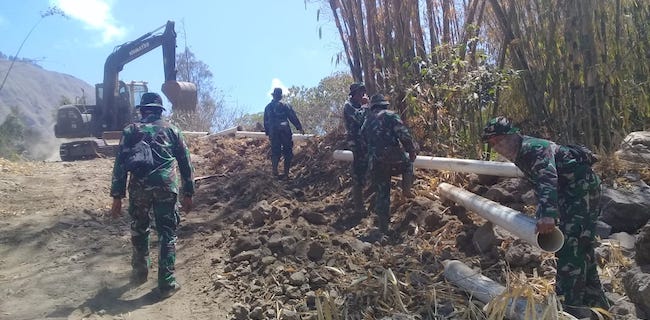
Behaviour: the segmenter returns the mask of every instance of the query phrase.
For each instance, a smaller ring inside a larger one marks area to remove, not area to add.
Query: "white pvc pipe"
[[[460,261],[456,260],[446,260],[442,262],[444,269],[443,275],[446,279],[458,287],[471,294],[471,296],[486,304],[505,291],[505,287],[478,272],[475,271]]]
[[[564,237],[559,228],[555,227],[552,232],[544,234],[540,234],[536,232],[536,220],[520,212],[504,206],[458,187],[446,183],[442,183],[438,186],[438,190],[441,196],[456,202],[464,207],[473,211],[495,224],[502,227],[519,238],[528,242],[546,251],[555,252],[563,247]]]
[[[213,134],[214,135],[218,135],[216,136],[223,135],[235,134],[238,129],[237,125],[236,127],[234,127],[222,130]]]
[[[239,127],[233,127],[215,133],[209,134],[205,136],[201,137],[201,139],[209,139],[210,137],[217,136],[234,135],[238,128]]]
[[[197,136],[195,135],[201,136],[205,136],[209,134],[209,132],[204,132],[186,131],[182,131],[182,134],[188,136],[192,135]]]
[[[257,139],[267,138],[266,134],[263,132],[240,131],[239,131],[238,130],[235,134],[236,137],[247,137]],[[304,140],[313,138],[316,135],[312,134],[293,134],[292,137],[293,140]]]
[[[480,273],[475,271],[460,261],[456,260],[446,260],[442,262],[444,268],[443,275],[450,282],[456,286],[467,292],[473,297],[486,304],[490,302],[496,297],[504,292],[506,288],[498,283]],[[521,320],[527,319],[526,313],[527,301],[521,298],[510,299],[508,306],[505,308],[507,319]],[[545,305],[535,304],[535,313],[538,319],[557,319],[557,312],[549,312],[550,314],[544,314]]]
[[[414,162],[414,168],[420,168],[442,170],[461,172],[474,173],[483,175],[487,175],[509,177],[524,177],[523,172],[518,169],[513,163],[507,162],[488,161],[465,159],[423,156],[417,156]],[[353,161],[353,155],[351,151],[345,150],[335,150],[333,156],[335,160],[349,161]]]

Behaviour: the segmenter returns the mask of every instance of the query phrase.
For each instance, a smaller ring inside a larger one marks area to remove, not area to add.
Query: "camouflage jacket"
[[[558,218],[559,214],[558,205],[558,192],[567,186],[560,185],[559,176],[565,174],[571,174],[576,167],[582,165],[591,165],[581,160],[572,147],[568,146],[560,145],[548,140],[522,135],[522,142],[514,163],[523,172],[527,178],[535,186],[535,193],[538,200],[538,204],[536,214],[537,218],[546,217]]]
[[[298,131],[302,130],[302,126],[291,105],[278,101],[273,100],[265,107],[264,116],[264,129],[266,134],[270,135],[275,132],[282,131],[287,131],[291,133],[289,122],[290,122],[295,126]]]
[[[347,100],[343,108],[343,117],[346,130],[346,140],[357,142],[361,140],[360,131],[366,117],[367,112],[368,108],[362,108],[361,105],[355,105],[351,100]]]
[[[129,190],[134,190],[150,188],[157,188],[179,194],[179,188],[177,175],[174,165],[176,159],[182,180],[182,195],[192,196],[194,193],[193,168],[191,164],[189,150],[179,129],[162,121],[159,116],[152,115],[124,128],[113,170],[110,195],[115,198],[124,198],[126,193],[127,172],[124,166],[125,154],[124,150],[126,146],[131,146],[139,141],[144,133],[152,136],[158,131],[158,135],[150,142],[155,168],[147,175],[140,178],[130,174],[129,185]]]
[[[388,110],[382,109],[371,109],[368,113],[360,131],[368,148],[369,162],[384,162],[389,163],[408,162],[408,158],[404,152],[410,152],[415,151],[416,146],[408,129],[404,124],[398,114]]]

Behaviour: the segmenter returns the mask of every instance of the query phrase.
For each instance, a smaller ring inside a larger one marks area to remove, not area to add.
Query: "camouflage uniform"
[[[367,109],[355,104],[353,101],[349,100],[345,103],[343,110],[343,115],[346,131],[346,139],[349,149],[353,152],[352,173],[352,180],[353,182],[352,193],[355,209],[359,210],[363,208],[362,192],[368,167],[367,149],[363,140],[360,134],[360,130],[366,117]]]
[[[609,308],[609,304],[604,294],[597,272],[597,264],[594,253],[595,243],[595,227],[599,215],[600,179],[591,168],[591,164],[580,150],[569,146],[558,145],[547,140],[522,135],[522,143],[514,163],[535,186],[535,191],[538,201],[537,218],[550,217],[560,221],[558,225],[566,238],[561,250],[556,253],[557,260],[556,291],[558,296],[563,296],[565,306],[584,306]]]
[[[381,232],[386,234],[388,229],[390,210],[390,199],[391,175],[402,173],[402,192],[410,192],[413,179],[413,164],[404,152],[412,153],[416,151],[416,146],[407,128],[397,113],[382,108],[382,104],[375,102],[383,100],[383,96],[377,99],[375,94],[371,99],[371,108],[361,129],[361,134],[365,139],[368,149],[369,170],[376,188],[375,201],[375,210],[378,220],[378,226]],[[386,102],[383,106],[388,106]]]
[[[281,154],[284,158],[284,174],[288,175],[293,155],[293,146],[292,133],[289,121],[295,126],[297,130],[302,131],[302,126],[294,111],[290,105],[275,99],[265,107],[264,116],[264,125],[265,133],[269,136],[271,147],[271,158],[274,175],[277,175],[277,168]]]
[[[161,289],[175,283],[174,269],[175,259],[176,230],[181,219],[177,209],[177,197],[179,190],[177,175],[174,166],[175,158],[178,162],[178,166],[182,179],[182,195],[191,197],[194,193],[193,170],[190,160],[190,154],[179,129],[162,121],[159,114],[154,114],[146,117],[139,122],[128,126],[124,129],[113,171],[111,191],[111,196],[115,198],[124,198],[126,193],[127,172],[124,166],[125,148],[134,144],[145,135],[152,137],[158,133],[152,140],[151,145],[155,169],[141,178],[131,173],[128,186],[129,196],[129,203],[128,212],[132,219],[131,228],[132,235],[131,239],[133,246],[132,265],[134,272],[143,274],[145,278],[150,264],[149,253],[150,213],[151,207],[160,244],[158,279],[158,284]]]

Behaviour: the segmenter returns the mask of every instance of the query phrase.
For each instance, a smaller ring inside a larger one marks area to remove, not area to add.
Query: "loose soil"
[[[445,282],[441,275],[443,259],[459,259],[483,269],[483,273],[503,283],[507,267],[503,260],[512,239],[506,237],[488,252],[478,253],[472,243],[472,234],[485,221],[439,200],[433,191],[440,181],[466,186],[467,176],[418,169],[414,200],[402,198],[396,177],[391,199],[393,237],[374,240],[373,213],[359,216],[352,213],[349,198],[350,185],[349,164],[332,161],[332,150],[343,148],[341,136],[332,135],[296,144],[294,166],[289,180],[279,180],[270,174],[268,141],[227,137],[193,138],[189,140],[198,185],[194,211],[183,215],[178,235],[176,270],[183,289],[169,299],[161,300],[156,289],[156,242],[152,241],[153,265],[148,283],[138,286],[129,284],[131,247],[128,216],[115,220],[108,217],[111,200],[109,193],[113,158],[71,162],[15,163],[0,161],[0,221],[0,319],[317,319],[317,309],[349,314],[352,319],[376,319],[397,314],[444,315],[451,319],[466,318],[458,311],[467,307],[467,297]],[[541,276],[551,271],[543,261],[534,264]],[[367,189],[367,206],[374,195]]]

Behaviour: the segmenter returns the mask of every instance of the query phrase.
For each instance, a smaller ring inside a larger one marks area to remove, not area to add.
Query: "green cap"
[[[490,138],[494,136],[505,135],[517,133],[520,131],[519,128],[514,127],[509,119],[502,116],[500,116],[489,120],[487,124],[484,129],[481,137],[482,141],[486,141]]]

